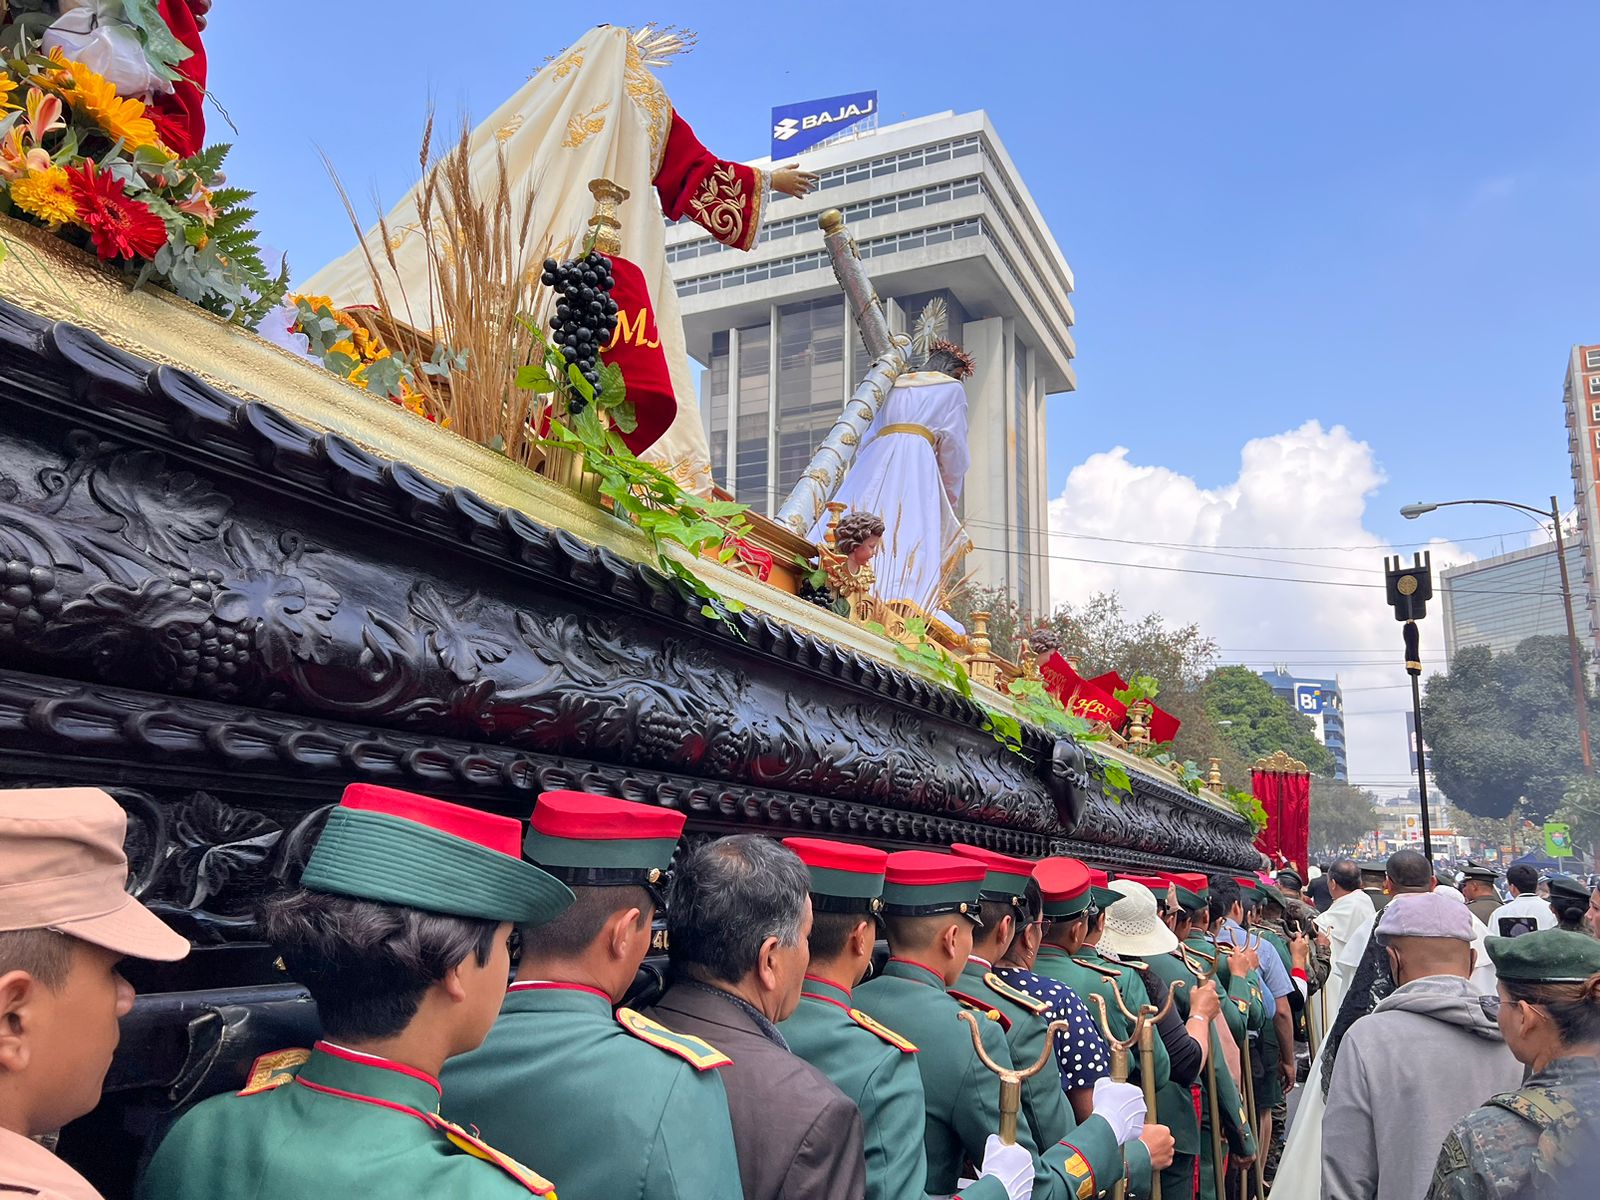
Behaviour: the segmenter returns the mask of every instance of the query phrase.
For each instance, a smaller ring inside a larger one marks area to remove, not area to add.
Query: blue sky
[[[1405,500],[1483,490],[1538,503],[1555,488],[1571,503],[1558,393],[1567,346],[1599,335],[1600,240],[1593,230],[1600,197],[1600,8],[1578,4],[1041,4],[1008,6],[1005,18],[976,20],[970,3],[856,11],[724,4],[565,6],[480,0],[465,26],[448,29],[439,5],[393,0],[384,5],[218,4],[208,37],[213,90],[239,128],[231,178],[258,189],[266,234],[305,273],[349,246],[348,227],[316,153],[324,147],[355,194],[396,198],[415,176],[415,148],[425,105],[483,116],[596,17],[623,23],[669,18],[699,30],[701,46],[665,74],[675,100],[717,152],[741,158],[765,152],[768,108],[787,101],[877,87],[886,120],[945,109],[987,108],[1076,272],[1080,390],[1051,402],[1051,494],[1086,454],[1122,443],[1135,459],[1179,467],[1205,486],[1233,478],[1242,441],[1318,419],[1369,441],[1390,481],[1374,499],[1369,525],[1401,541],[1420,534],[1391,514]],[[1517,528],[1511,514],[1460,509],[1428,530],[1459,537]],[[358,23],[332,13],[358,7],[385,12]]]
[[[1075,271],[1079,390],[1050,402],[1050,479],[1062,521],[1101,534],[1138,537],[1142,514],[1094,523],[1095,487],[1175,479],[1173,538],[1255,470],[1269,475],[1268,499],[1207,543],[1394,545],[1440,536],[1481,554],[1503,547],[1471,538],[1507,531],[1506,549],[1526,542],[1526,522],[1500,509],[1455,509],[1409,524],[1394,511],[1412,499],[1487,494],[1543,505],[1552,491],[1573,503],[1560,389],[1569,346],[1599,339],[1600,5],[1557,3],[1085,3],[813,7],[718,4],[567,6],[490,0],[454,7],[400,0],[364,5],[235,2],[217,5],[208,37],[213,90],[238,127],[230,179],[260,192],[261,226],[304,276],[351,245],[350,229],[317,153],[324,148],[359,201],[376,191],[392,203],[415,178],[417,137],[430,99],[444,116],[486,114],[593,21],[672,20],[700,31],[700,46],[662,74],[674,101],[718,154],[741,159],[765,154],[772,105],[876,87],[885,122],[941,110],[986,108]],[[1378,595],[1312,586],[1288,606],[1322,606],[1322,618],[1254,626],[1235,617],[1262,598],[1221,592],[1218,581],[1135,572],[1078,568],[1056,592],[1106,585],[1184,619],[1211,619],[1230,658],[1294,658],[1310,676],[1389,661],[1396,634]],[[1404,774],[1403,734],[1393,681],[1367,669],[1369,769],[1361,765],[1359,721],[1352,728],[1352,767],[1378,781]],[[1296,503],[1295,472],[1307,475],[1306,503],[1330,508],[1325,536],[1317,512],[1272,529],[1271,510]],[[1383,549],[1318,559],[1332,578],[1369,578]],[[1195,565],[1306,575],[1318,564],[1278,568],[1209,557]],[[1376,608],[1363,629],[1342,621],[1353,599]],[[1126,555],[1129,550],[1060,542],[1058,553]],[[1324,455],[1350,464],[1313,476]]]

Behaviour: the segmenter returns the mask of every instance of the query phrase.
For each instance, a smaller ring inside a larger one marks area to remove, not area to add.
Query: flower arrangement
[[[360,320],[354,313],[336,308],[329,297],[293,294],[286,297],[284,303],[292,309],[287,332],[304,338],[304,353],[350,383],[390,400],[430,420],[450,426],[448,413],[440,414],[416,386],[416,370],[406,353],[395,354],[378,331]],[[421,363],[422,370],[428,370],[431,363]]]
[[[164,142],[142,101],[121,96],[110,82],[90,68],[67,57],[58,47],[49,53],[26,52],[0,63],[0,213],[41,227],[129,273],[137,286],[151,281],[216,314],[254,328],[283,295],[289,278],[285,263],[273,274],[263,263],[246,191],[225,186],[221,168],[229,147],[217,144],[180,159]]]

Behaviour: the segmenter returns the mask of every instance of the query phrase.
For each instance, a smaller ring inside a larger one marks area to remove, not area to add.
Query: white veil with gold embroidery
[[[666,467],[690,490],[706,493],[711,487],[708,447],[690,371],[674,283],[666,261],[664,222],[652,185],[671,129],[671,103],[650,69],[683,46],[673,34],[599,26],[553,60],[472,131],[469,144],[473,174],[489,196],[496,190],[501,155],[514,188],[532,188],[534,200],[531,246],[550,246],[552,255],[562,259],[580,246],[595,203],[587,187],[591,179],[607,178],[628,189],[632,197],[620,206],[622,254],[639,266],[650,291],[678,405],[674,424],[644,456]],[[388,293],[407,296],[425,329],[430,273],[422,239],[417,236],[419,184],[387,213],[390,247],[384,248],[376,225],[364,235]],[[359,245],[306,280],[301,291],[328,296],[340,306],[375,302],[367,255]],[[523,268],[538,273],[541,263],[529,262]]]

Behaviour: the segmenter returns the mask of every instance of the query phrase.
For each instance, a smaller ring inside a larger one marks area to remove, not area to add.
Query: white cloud
[[[1295,675],[1317,678],[1338,677],[1344,689],[1351,778],[1385,792],[1403,792],[1413,765],[1408,758],[1404,714],[1411,704],[1399,626],[1379,589],[1329,585],[1336,582],[1381,586],[1383,559],[1398,552],[1363,525],[1368,499],[1386,480],[1371,448],[1340,425],[1327,429],[1314,420],[1296,429],[1250,441],[1242,448],[1237,478],[1211,490],[1176,469],[1133,463],[1124,447],[1091,456],[1072,470],[1061,495],[1050,503],[1052,598],[1056,603],[1081,601],[1096,592],[1117,590],[1130,613],[1159,612],[1171,623],[1195,622],[1223,648],[1222,662],[1243,662],[1260,671],[1282,662]],[[1429,671],[1443,669],[1442,615],[1436,598],[1421,626],[1424,662]],[[1446,563],[1469,561],[1475,556],[1445,541],[1430,543],[1436,577]],[[1182,573],[1117,565],[1130,563],[1182,569]],[[1306,582],[1272,582],[1270,576]]]

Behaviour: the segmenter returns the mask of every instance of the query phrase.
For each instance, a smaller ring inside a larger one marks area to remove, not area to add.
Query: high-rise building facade
[[[1312,719],[1315,736],[1328,750],[1334,761],[1335,778],[1341,782],[1348,782],[1349,774],[1342,691],[1338,679],[1312,679],[1293,676],[1283,667],[1260,673],[1275,693],[1298,712]]]
[[[841,209],[896,332],[908,331],[928,301],[942,298],[949,312],[945,336],[966,346],[979,365],[967,384],[971,460],[960,510],[976,548],[963,567],[977,585],[1003,588],[1036,613],[1048,612],[1045,396],[1074,388],[1070,269],[985,112],[943,114],[886,126],[804,154],[802,164],[820,175],[820,187],[803,199],[773,197],[758,243],[749,254],[725,248],[688,221],[669,228],[667,256],[677,282],[689,352],[703,367],[700,401],[716,480],[758,511],[773,513],[801,475],[870,362],[847,314],[816,224],[821,212]]]
[[[1579,534],[1584,570],[1572,580],[1575,597],[1581,584],[1585,599],[1584,608],[1575,612],[1576,627],[1581,643],[1596,661],[1600,661],[1600,600],[1593,585],[1600,567],[1596,560],[1597,539],[1600,535],[1600,494],[1596,494],[1600,476],[1600,344],[1572,346],[1564,382],[1564,402]]]
[[[1525,638],[1536,636],[1567,636],[1566,616],[1554,541],[1444,569],[1440,576],[1442,609],[1447,667],[1461,648],[1483,644],[1496,654],[1512,651]],[[1565,547],[1568,572],[1574,595],[1575,620],[1581,636],[1590,618],[1590,589],[1585,578],[1586,554],[1582,538],[1568,538]]]

